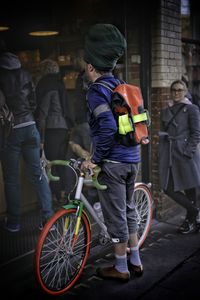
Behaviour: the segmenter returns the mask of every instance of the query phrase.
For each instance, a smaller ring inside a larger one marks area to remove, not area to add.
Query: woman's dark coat
[[[200,113],[197,106],[188,101],[184,101],[188,104],[183,105],[181,102],[170,107],[170,105],[161,112],[161,131],[159,134],[159,167],[160,185],[161,189],[166,190],[168,182],[170,166],[171,168],[172,174],[174,181],[174,191],[179,191],[195,187],[200,186]],[[169,125],[167,130],[165,130],[168,123],[181,104],[182,108]]]

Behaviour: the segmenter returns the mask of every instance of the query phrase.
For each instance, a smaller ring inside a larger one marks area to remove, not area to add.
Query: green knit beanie
[[[96,69],[104,71],[111,70],[115,67],[117,62],[119,58],[123,55],[127,45],[124,37],[121,33],[117,28],[117,27],[111,24],[96,24],[91,27],[85,39],[85,45],[84,52],[85,50],[84,58],[86,62],[92,64]]]

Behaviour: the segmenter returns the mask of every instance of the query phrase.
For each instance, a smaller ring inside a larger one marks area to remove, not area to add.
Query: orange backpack
[[[118,130],[116,137],[117,142],[126,146],[133,146],[139,144],[145,145],[149,143],[148,130],[149,125],[150,127],[150,119],[148,111],[143,107],[143,100],[141,92],[139,87],[132,85],[124,83],[120,83],[116,88],[112,89],[106,81],[102,81],[97,83],[106,87],[113,92],[113,96],[112,94],[111,108],[115,118],[117,124]]]

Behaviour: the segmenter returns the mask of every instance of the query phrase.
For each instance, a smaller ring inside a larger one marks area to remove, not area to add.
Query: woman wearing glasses
[[[200,221],[199,211],[196,205],[196,201],[197,197],[196,193],[196,189],[200,184],[200,115],[198,107],[190,102],[186,96],[187,92],[187,88],[184,82],[180,80],[176,80],[171,85],[170,89],[171,95],[171,99],[168,103],[167,107],[162,110],[161,115],[161,130],[159,133],[159,168],[160,184],[161,188],[166,194],[180,205],[186,209],[186,216],[184,221],[179,228],[179,232],[186,234],[198,231],[198,224]]]

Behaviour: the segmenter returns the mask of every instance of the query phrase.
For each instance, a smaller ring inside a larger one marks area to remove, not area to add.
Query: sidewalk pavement
[[[92,247],[90,255],[84,271],[76,285],[67,293],[58,298],[68,300],[81,300],[84,298],[88,300],[117,300],[121,299],[126,300],[170,300],[200,300],[200,233],[185,235],[177,233],[177,229],[183,218],[183,212],[181,211],[175,216],[171,216],[164,222],[160,222],[153,220],[152,228],[143,246],[140,251],[142,260],[144,267],[144,275],[140,278],[133,278],[127,283],[123,284],[113,280],[104,280],[96,276],[96,268],[100,266],[106,266],[114,263],[114,258],[111,246],[107,247],[96,245]],[[0,242],[0,269],[2,276],[1,283],[6,292],[6,296],[1,299],[14,299],[14,297],[27,297],[30,299],[52,299],[52,297],[44,293],[35,281],[33,266],[34,247],[37,240],[38,233],[37,226],[38,216],[31,214],[24,216],[24,225],[21,233],[10,236],[6,235],[2,236],[2,231],[0,231],[2,242],[6,236],[5,243]],[[8,281],[5,285],[3,281]]]
[[[114,262],[114,258],[110,252],[99,260],[93,262],[93,279],[82,278],[81,282],[82,288],[73,288],[74,298],[70,295],[63,296],[63,299],[78,300],[85,298],[88,300],[100,300],[104,299],[117,300],[167,300],[200,300],[200,233],[196,233],[185,235],[177,233],[177,230],[183,218],[183,213],[173,217],[164,222],[158,222],[154,221],[151,232],[140,251],[142,260],[144,267],[144,275],[140,278],[136,278],[132,277],[130,281],[125,284],[121,284],[115,281],[103,280],[96,279],[95,270],[99,265],[104,266],[110,265]],[[89,288],[84,288],[84,284],[89,286]]]

